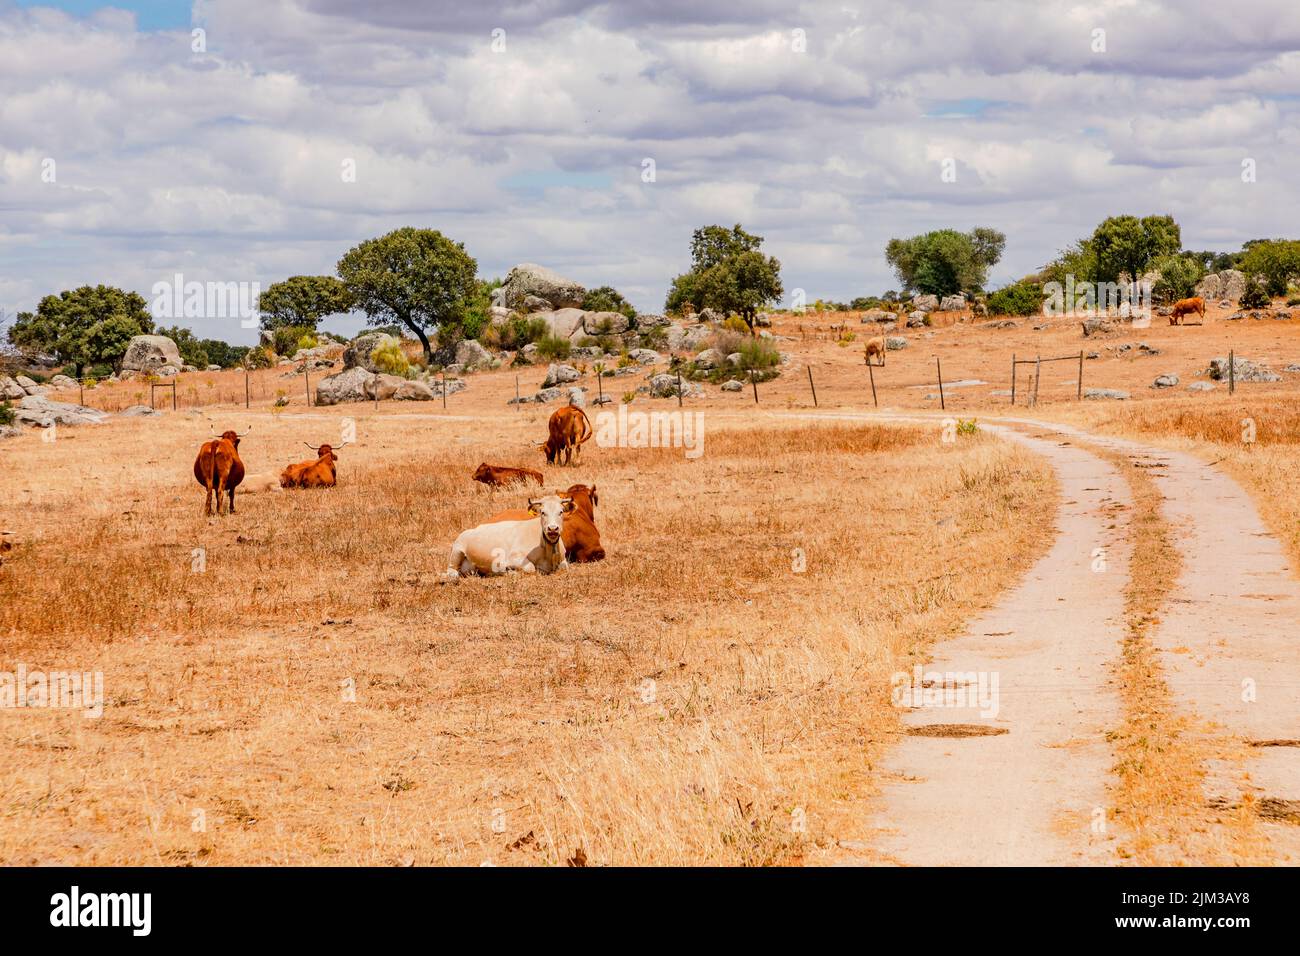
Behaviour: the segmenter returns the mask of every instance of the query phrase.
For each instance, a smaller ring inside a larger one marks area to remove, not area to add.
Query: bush
[[[1246,309],[1256,309],[1269,307],[1271,300],[1268,292],[1255,275],[1247,274],[1245,288],[1238,302],[1239,307]]]
[[[567,359],[571,352],[571,344],[568,339],[548,332],[536,342],[538,358],[548,361],[553,361]]]
[[[15,415],[8,401],[0,402],[0,426],[12,425],[15,420]]]
[[[1152,268],[1160,272],[1160,278],[1155,284],[1152,290],[1153,295],[1160,301],[1174,301],[1189,297],[1194,293],[1195,287],[1204,274],[1200,262],[1191,256],[1183,255],[1171,255],[1160,258],[1152,264]]]
[[[540,340],[549,333],[550,327],[545,319],[537,318],[515,314],[502,324],[488,326],[484,331],[481,340],[485,346],[500,350],[517,351],[527,345]]]
[[[586,311],[609,312],[617,312],[630,319],[634,319],[636,315],[636,310],[618,291],[608,286],[603,286],[588,291],[581,302],[581,308]]]
[[[400,342],[390,341],[385,344],[377,346],[372,350],[370,358],[378,371],[387,374],[405,377],[409,376],[411,369],[410,362]]]
[[[291,357],[298,349],[315,347],[317,340],[312,328],[305,326],[286,326],[274,330],[272,346],[278,355]]]
[[[731,315],[726,318],[722,324],[722,329],[748,335],[750,331],[748,326],[740,316]]]
[[[1008,315],[1023,316],[1036,314],[1041,310],[1044,300],[1042,287],[1035,282],[1021,281],[991,293],[987,299],[987,307],[989,315]]]
[[[106,364],[95,364],[88,369],[87,377],[100,380],[106,379],[112,376],[113,370],[111,366]],[[68,377],[76,378],[75,373]]]
[[[274,355],[266,346],[259,346],[248,351],[244,357],[244,363],[247,368],[252,369],[263,369],[271,367],[274,363],[275,359]]]
[[[1286,302],[1287,306],[1292,307],[1300,306],[1300,296],[1294,296],[1287,299]]]
[[[750,338],[743,342],[737,350],[741,355],[739,367],[743,370],[756,370],[773,369],[780,365],[780,353],[771,340],[760,338]]]

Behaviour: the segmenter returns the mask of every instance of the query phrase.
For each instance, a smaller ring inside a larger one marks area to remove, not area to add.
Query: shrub
[[[724,357],[740,351],[746,342],[753,341],[753,337],[748,334],[747,330],[743,333],[728,329],[725,329],[714,334],[709,340],[709,347],[715,349],[721,353]]]
[[[637,396],[635,390],[624,392],[622,399],[622,404],[631,404]]]
[[[740,351],[740,363],[739,367],[743,370],[756,370],[775,369],[780,363],[780,353],[771,340],[760,338],[751,338],[741,343],[736,351]]]
[[[1191,256],[1183,255],[1169,255],[1155,261],[1151,267],[1160,272],[1160,279],[1153,285],[1152,294],[1161,301],[1174,301],[1191,296],[1204,273],[1200,262]]]
[[[550,325],[543,319],[515,314],[502,324],[488,326],[484,331],[481,340],[486,347],[509,351],[517,351],[527,345],[540,340],[550,332]]]
[[[625,316],[629,319],[634,319],[636,315],[636,310],[618,291],[608,286],[603,286],[588,291],[581,302],[581,308],[586,311],[607,312],[617,312]]]
[[[91,366],[87,373],[88,376],[95,379],[107,379],[113,374],[113,370],[111,366],[106,364],[96,364]],[[68,377],[76,378],[75,373]]]
[[[250,369],[263,369],[271,367],[274,363],[274,356],[267,346],[261,346],[249,350],[244,357],[245,366]]]
[[[748,335],[750,331],[743,319],[735,315],[731,315],[726,318],[722,324],[722,329]]]
[[[536,342],[538,358],[549,361],[568,359],[571,352],[571,344],[568,339],[548,332]]]
[[[659,351],[663,351],[667,346],[667,326],[658,326],[640,334],[640,340],[643,347]]]
[[[377,346],[371,352],[371,361],[380,372],[397,376],[408,377],[411,370],[410,362],[400,342],[390,341],[385,344]]]
[[[1021,316],[1037,314],[1041,310],[1044,300],[1042,287],[1036,283],[1028,281],[1020,281],[989,294],[987,301],[987,307],[989,315],[1012,315]]]
[[[1269,294],[1262,283],[1258,281],[1256,276],[1252,274],[1247,274],[1245,288],[1237,304],[1244,309],[1256,309],[1269,307],[1271,300]]]
[[[299,348],[314,348],[317,342],[314,332],[310,327],[302,326],[287,326],[274,330],[272,345],[277,355],[292,356]]]
[[[8,401],[0,402],[0,426],[12,425],[15,420],[15,415]]]
[[[978,433],[979,429],[975,419],[959,419],[957,423],[957,432],[959,435],[968,436]]]

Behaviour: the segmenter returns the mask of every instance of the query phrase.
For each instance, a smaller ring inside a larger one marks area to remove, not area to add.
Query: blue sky
[[[191,27],[191,4],[185,0],[121,0],[115,3],[104,3],[93,0],[16,0],[18,7],[48,7],[64,11],[79,17],[84,17],[100,9],[108,7],[130,11],[136,15],[137,24],[141,30],[148,31],[183,29]]]
[[[401,226],[432,227],[465,244],[485,277],[502,276],[517,262],[540,262],[589,286],[612,285],[643,311],[659,310],[672,277],[688,268],[691,230],[707,224],[743,224],[781,261],[786,294],[842,301],[898,287],[883,254],[888,240],[939,228],[993,227],[1007,234],[1006,251],[989,278],[994,287],[1036,270],[1111,214],[1173,214],[1188,248],[1230,250],[1257,236],[1295,235],[1300,144],[1300,4],[1287,0],[913,0],[693,0],[687,3],[485,0],[464,4],[374,0],[124,0],[116,7],[136,15],[87,17],[103,5],[78,0],[0,0],[0,308],[12,315],[63,289],[104,282],[151,296],[153,286],[182,272],[186,280],[269,284],[295,274],[329,274],[354,244]],[[236,323],[216,316],[191,323],[201,335],[247,342],[253,335]],[[208,32],[206,50],[191,48],[191,6]]]

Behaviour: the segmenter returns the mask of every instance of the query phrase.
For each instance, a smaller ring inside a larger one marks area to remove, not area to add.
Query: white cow
[[[462,532],[451,548],[446,578],[452,579],[475,574],[498,575],[513,571],[549,573],[567,568],[568,564],[562,538],[563,517],[574,509],[573,498],[551,495],[528,500],[529,511],[536,517],[523,520],[490,522]]]

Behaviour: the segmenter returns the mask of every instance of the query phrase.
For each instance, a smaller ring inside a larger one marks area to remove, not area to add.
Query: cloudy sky
[[[50,292],[101,281],[150,294],[154,284],[181,272],[187,281],[269,283],[293,274],[328,273],[354,243],[403,225],[434,227],[466,244],[484,276],[503,275],[515,262],[538,261],[589,285],[613,284],[644,310],[658,310],[671,277],[686,268],[691,229],[709,223],[743,223],[782,261],[786,289],[841,300],[897,287],[882,255],[886,240],[939,227],[992,226],[1008,234],[1006,253],[990,279],[996,286],[1035,269],[1110,213],[1173,213],[1191,249],[1234,249],[1255,236],[1294,235],[1300,190],[1300,4],[1290,0],[1203,0],[800,2],[796,0],[476,1],[329,0],[138,0],[0,0],[0,307],[11,316]],[[233,318],[188,322],[202,335],[247,342],[255,335]],[[1256,182],[1241,181],[1246,159],[1254,160]],[[348,332],[359,323],[339,318],[325,326]]]

